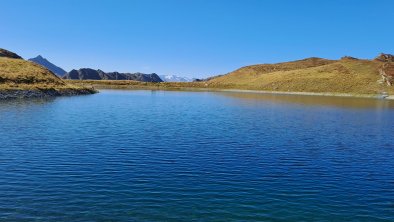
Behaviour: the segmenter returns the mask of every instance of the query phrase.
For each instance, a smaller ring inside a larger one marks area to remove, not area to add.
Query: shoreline
[[[164,87],[144,86],[138,85],[140,86],[132,85],[104,85],[96,84],[98,85],[93,84],[94,88],[98,90],[103,89],[136,90],[155,90],[170,91],[174,91],[207,92],[227,92],[250,93],[264,94],[283,95],[291,95],[314,96],[329,96],[336,97],[359,98],[379,99],[386,100],[394,100],[394,95],[390,95],[386,97],[378,94],[363,94],[341,93],[334,93],[326,92],[322,93],[312,92],[300,92],[278,91],[257,90],[239,89],[229,89],[213,88],[191,87]]]
[[[387,97],[383,97],[383,95],[375,94],[363,94],[341,93],[323,92],[325,93],[311,92],[302,92],[280,91],[254,90],[247,89],[215,88],[206,87],[172,86],[165,87],[154,85],[119,85],[113,84],[113,85],[90,83],[78,83],[74,84],[84,87],[79,89],[70,88],[60,89],[0,89],[0,100],[32,98],[38,98],[63,96],[87,95],[96,93],[106,89],[121,90],[149,90],[172,91],[204,92],[223,92],[246,93],[266,94],[277,95],[289,95],[312,96],[342,97],[353,98],[363,98],[387,100],[394,100],[394,95],[388,95]]]
[[[73,88],[67,89],[68,88],[64,89],[4,89],[0,90],[0,101],[3,100],[19,99],[36,98],[46,98],[50,97],[67,96],[88,95],[93,94],[98,92],[97,90],[91,89],[71,89]]]
[[[361,94],[341,93],[325,93],[305,92],[294,92],[278,91],[274,91],[254,90],[250,90],[230,89],[224,89],[219,91],[230,92],[238,92],[253,93],[268,94],[289,95],[293,95],[314,96],[330,96],[339,97],[360,98],[368,98],[379,99],[390,100],[394,100],[394,96],[390,96],[384,97],[381,95],[375,94],[377,95],[371,94]]]

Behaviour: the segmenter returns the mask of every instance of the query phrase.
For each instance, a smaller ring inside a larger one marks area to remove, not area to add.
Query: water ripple
[[[91,96],[58,98],[54,100],[33,100],[9,101],[0,103],[0,221],[238,221],[394,221],[394,144],[391,139],[394,128],[394,105],[388,101],[294,96],[276,96],[224,93],[210,93],[130,91],[105,91]]]

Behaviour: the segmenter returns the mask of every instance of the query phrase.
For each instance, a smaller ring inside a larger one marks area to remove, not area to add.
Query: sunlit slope
[[[0,99],[9,98],[40,96],[51,95],[67,95],[88,94],[96,92],[93,89],[74,85],[67,83],[44,67],[32,62],[24,60],[16,54],[7,50],[0,49]]]
[[[393,88],[379,82],[381,78],[379,71],[384,62],[373,60],[360,60],[352,58],[344,58],[340,60],[328,60],[316,58],[310,58],[308,59],[284,63],[256,65],[244,67],[228,74],[211,80],[206,83],[210,86],[215,87],[250,89],[277,91],[306,92],[323,92],[346,93],[380,93],[384,91],[393,92]]]
[[[51,72],[43,67],[32,62],[19,59],[8,58],[4,57],[0,57],[0,84],[3,88],[8,86],[9,87],[19,87],[28,85],[47,88],[48,87],[62,87],[67,85],[66,83]]]

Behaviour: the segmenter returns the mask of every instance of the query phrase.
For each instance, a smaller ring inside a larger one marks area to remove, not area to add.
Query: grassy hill
[[[41,66],[34,63],[19,59],[4,58],[0,58],[0,86],[3,88],[14,88],[37,87],[45,88],[56,87],[61,87],[66,86],[66,83],[52,74],[49,70],[45,69]]]
[[[339,60],[330,60],[318,58],[310,58],[296,61],[273,64],[262,64],[243,67],[228,74],[213,77],[197,82],[181,82],[145,83],[134,81],[92,81],[83,80],[79,81],[69,81],[67,82],[84,86],[94,86],[100,88],[127,88],[177,90],[199,90],[203,89],[210,90],[235,89],[256,90],[283,92],[317,93],[332,94],[368,95],[373,96],[386,92],[392,96],[394,93],[394,86],[389,86],[388,81],[393,85],[394,77],[394,56],[386,54],[382,54],[373,60],[365,60],[348,57],[344,57]]]
[[[65,95],[84,94],[93,93],[94,90],[84,87],[74,85],[65,82],[47,69],[32,62],[24,60],[15,56],[17,54],[1,53],[7,50],[2,50],[0,53],[3,56],[0,56],[0,98],[25,97],[28,95],[36,96],[55,95]]]
[[[226,75],[214,78],[206,82],[209,87],[216,88],[226,88],[245,89],[292,92],[344,93],[363,94],[375,94],[384,92],[394,93],[394,87],[391,87],[381,81],[381,76],[378,70],[387,62],[376,59],[374,60],[361,60],[349,57],[345,57],[339,60],[329,60],[317,58],[311,58],[297,61],[274,64],[266,64],[247,66],[234,71]]]

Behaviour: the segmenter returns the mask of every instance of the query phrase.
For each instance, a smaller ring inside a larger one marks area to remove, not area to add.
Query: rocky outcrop
[[[154,73],[150,74],[136,73],[129,73],[109,72],[107,73],[101,70],[96,70],[87,68],[83,68],[78,70],[73,70],[63,76],[63,79],[80,80],[131,80],[145,82],[162,82],[162,80],[158,75]]]
[[[66,71],[50,62],[46,59],[40,55],[34,58],[29,59],[29,61],[35,62],[35,63],[43,66],[51,71],[55,74],[59,76],[63,76],[65,73],[66,75]]]
[[[385,63],[379,71],[380,74],[382,78],[383,82],[385,82],[388,86],[392,86],[394,83],[394,64],[390,62],[386,63]]]
[[[389,86],[392,86],[394,83],[394,56],[390,54],[386,54],[382,53],[374,59],[376,61],[383,62],[380,69],[379,70],[379,74],[380,74],[382,78],[379,82],[381,83],[385,83]]]
[[[394,56],[390,54],[387,54],[381,53],[379,56],[374,59],[374,60],[384,62],[394,62]]]
[[[0,48],[0,57],[4,57],[16,59],[23,59],[23,58],[15,53],[12,52],[7,50],[3,49]]]

